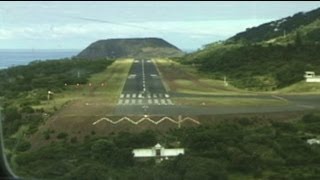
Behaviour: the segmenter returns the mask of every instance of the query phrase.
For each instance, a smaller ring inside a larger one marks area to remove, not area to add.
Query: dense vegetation
[[[320,74],[320,55],[319,51],[320,33],[320,9],[317,9],[306,13],[298,13],[291,17],[267,23],[240,33],[223,42],[218,42],[206,45],[204,49],[187,55],[179,59],[183,63],[197,65],[199,71],[207,73],[217,79],[223,79],[225,75],[230,83],[235,86],[252,90],[273,90],[285,87],[298,82],[304,79],[303,75],[305,71],[313,71]]]
[[[90,75],[103,70],[114,61],[109,61],[105,59],[98,59],[93,61],[89,61],[85,59],[80,59],[74,58],[70,60],[63,59],[61,60],[35,61],[31,62],[28,66],[18,66],[6,69],[0,71],[0,96],[16,97],[19,92],[23,92],[32,90],[36,89],[57,90],[63,88],[65,83],[70,84],[81,84],[85,83]]]
[[[147,131],[137,134],[123,133],[111,135],[107,137],[97,137],[93,135],[82,140],[72,141],[73,137],[66,137],[50,145],[31,152],[19,152],[15,159],[19,174],[26,177],[35,177],[43,179],[191,179],[255,179],[259,178],[266,179],[320,179],[320,145],[315,144],[311,145],[306,143],[306,139],[320,137],[320,115],[309,114],[297,122],[282,122],[257,118],[243,118],[226,121],[212,125],[201,126],[190,128],[174,129],[164,135],[151,131]],[[152,159],[145,161],[135,160],[131,152],[133,148],[153,147],[157,142],[169,147],[180,145],[185,148],[186,154],[158,164]]]
[[[313,22],[319,19],[320,15],[320,8],[313,10],[305,13],[301,12],[295,14],[295,15],[278,20],[266,23],[261,25],[257,27],[248,28],[246,31],[242,32],[239,33],[227,40],[228,43],[241,42],[250,42],[252,43],[265,41],[281,36],[285,34],[289,34],[296,31],[299,28],[308,25]],[[315,40],[320,40],[319,38]]]
[[[238,46],[234,45],[212,47],[199,53],[194,55],[192,54],[182,59],[181,62],[187,64],[195,64],[200,71],[208,73],[214,78],[221,79],[225,76],[227,77],[230,83],[238,87],[245,88],[252,90],[272,90],[284,87],[302,80],[305,78],[303,76],[306,70],[312,70],[316,72],[320,72],[320,63],[319,59],[320,55],[319,49],[320,45],[287,45],[289,46],[275,45],[242,45]]]
[[[44,119],[43,113],[44,113],[43,109],[33,109],[31,105],[38,105],[43,100],[47,99],[48,90],[58,93],[65,89],[65,84],[72,85],[86,83],[91,74],[99,72],[103,70],[114,61],[103,59],[98,59],[90,61],[83,59],[74,58],[69,60],[65,59],[59,60],[35,61],[25,66],[18,66],[5,69],[0,71],[0,96],[1,97],[0,105],[3,109],[3,116],[6,118],[3,125],[4,129],[4,134],[6,137],[14,133],[23,125],[28,125],[28,134],[32,134],[36,131],[38,126]]]

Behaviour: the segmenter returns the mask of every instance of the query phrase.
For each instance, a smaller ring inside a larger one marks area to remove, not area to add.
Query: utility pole
[[[47,99],[49,102],[51,95],[55,94],[51,91],[48,91]]]
[[[224,85],[227,86],[228,86],[228,84],[226,76],[224,76]]]

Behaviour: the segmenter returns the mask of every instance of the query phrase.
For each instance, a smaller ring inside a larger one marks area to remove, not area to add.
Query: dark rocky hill
[[[91,44],[81,52],[78,55],[79,58],[105,58],[103,57],[110,58],[141,58],[164,57],[178,57],[183,55],[184,53],[179,49],[173,45],[162,39],[158,38],[130,38],[126,39],[112,39],[100,40],[95,42]]]

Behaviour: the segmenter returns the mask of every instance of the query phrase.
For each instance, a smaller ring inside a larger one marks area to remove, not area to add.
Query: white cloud
[[[33,40],[39,42],[39,47],[48,46],[45,44],[40,44],[50,42],[54,44],[60,42],[68,41],[69,44],[73,43],[75,48],[86,46],[88,41],[94,41],[99,39],[135,37],[163,37],[170,42],[171,40],[176,41],[177,35],[184,38],[177,42],[179,43],[184,40],[189,41],[185,38],[192,38],[198,47],[205,41],[206,43],[214,40],[218,38],[220,40],[229,37],[238,32],[246,29],[244,28],[256,25],[269,20],[252,20],[225,20],[203,21],[158,21],[150,22],[113,24],[85,21],[81,23],[53,23],[25,25],[17,25],[5,27],[0,27],[0,39],[1,39],[19,42],[23,42],[27,40]],[[0,48],[5,46],[4,42],[0,42]]]

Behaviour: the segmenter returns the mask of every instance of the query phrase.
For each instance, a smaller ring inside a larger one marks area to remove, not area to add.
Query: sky
[[[249,1],[235,2],[201,2],[197,1],[179,2],[168,1],[132,2],[118,2],[114,1],[96,2],[92,1],[82,2],[53,2],[11,2],[0,1],[0,49],[83,49],[93,42],[101,39],[118,38],[149,37],[157,37],[162,38],[183,50],[195,50],[201,48],[203,45],[217,41],[226,39],[247,28],[257,26],[264,23],[286,17],[291,16],[296,13],[309,11],[320,7],[320,2],[313,1],[275,2],[255,2]]]

